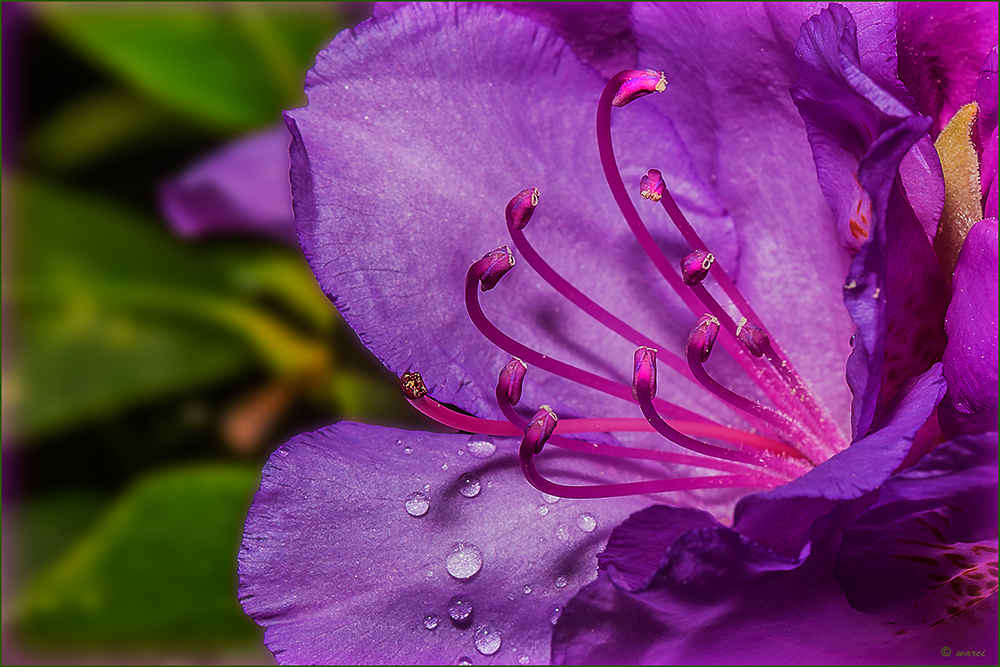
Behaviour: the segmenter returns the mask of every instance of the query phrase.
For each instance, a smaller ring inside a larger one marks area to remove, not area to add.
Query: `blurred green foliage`
[[[30,586],[16,611],[24,636],[51,646],[134,646],[185,644],[193,646],[252,641],[256,635],[253,623],[242,614],[236,598],[233,545],[239,543],[242,523],[252,492],[260,481],[257,469],[232,465],[205,465],[160,472],[139,481],[110,508],[95,528],[73,546]],[[79,511],[72,500],[67,505],[68,511]]]
[[[269,241],[234,237],[195,242],[178,240],[158,214],[156,186],[220,144],[277,121],[281,109],[303,104],[302,80],[315,55],[358,8],[350,5],[252,3],[224,4],[61,3],[28,6],[24,87],[21,161],[4,165],[5,314],[12,313],[15,351],[4,371],[4,404],[14,403],[17,431],[4,430],[5,661],[36,661],[86,650],[88,662],[165,650],[164,661],[195,660],[220,647],[239,647],[264,660],[260,630],[243,614],[236,599],[236,559],[242,527],[266,455],[286,437],[343,418],[404,424],[413,418],[392,377],[363,350],[320,291],[299,250]]]

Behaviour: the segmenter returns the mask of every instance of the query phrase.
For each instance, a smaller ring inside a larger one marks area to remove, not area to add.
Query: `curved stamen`
[[[658,246],[632,203],[617,166],[611,133],[611,114],[613,103],[622,87],[642,76],[648,77],[649,73],[638,71],[624,71],[613,76],[605,87],[599,102],[596,121],[599,155],[606,179],[619,209],[640,245],[661,275],[692,312],[696,313],[706,309],[723,322],[729,317],[702,286],[687,287]],[[769,367],[765,364],[759,364],[735,340],[723,339],[723,346],[752,379],[768,394],[773,393],[775,382],[768,381],[763,370]],[[735,323],[729,332],[735,334]]]
[[[738,473],[757,473],[741,465],[704,457],[652,449],[628,447],[588,442],[550,434],[548,442],[555,446],[582,453],[642,460],[653,460],[665,463],[678,464]],[[512,426],[519,429],[519,434],[526,432],[529,425],[527,421],[513,409],[517,402],[510,399],[511,395],[519,395],[521,387],[512,387],[512,382],[519,383],[520,379],[513,378],[509,370],[514,364],[524,369],[523,362],[514,358],[501,372],[496,391],[497,402],[501,410]],[[558,433],[567,420],[558,420],[554,432]],[[647,422],[645,430],[652,431]]]
[[[734,407],[755,418],[765,422],[801,442],[813,443],[815,437],[803,429],[790,418],[785,415],[735,393],[712,378],[703,366],[708,359],[719,331],[719,322],[711,315],[703,315],[688,337],[687,348],[687,358],[691,371],[703,386],[714,394]],[[807,458],[799,449],[787,444],[782,453],[799,458]]]
[[[531,188],[518,193],[507,206],[506,217],[508,232],[514,244],[530,267],[544,280],[558,292],[598,322],[635,345],[639,346],[660,347],[659,345],[610,313],[581,292],[558,273],[541,257],[530,243],[522,231],[531,215],[533,208],[525,215],[523,214],[525,193],[534,191],[534,201],[537,205],[537,189]],[[694,379],[682,358],[677,355],[666,353],[660,360],[693,382]]]
[[[478,298],[477,285],[488,271],[492,277],[499,273],[497,266],[497,258],[509,255],[510,250],[504,247],[488,254],[471,266],[467,272],[465,298],[468,313],[475,326],[492,343],[512,356],[522,359],[538,368],[609,395],[629,401],[631,393],[628,387],[571,365],[551,358],[536,351],[509,337],[492,324],[482,310]],[[705,417],[679,406],[657,399],[657,406],[671,417],[694,421],[709,421]],[[496,284],[495,280],[488,288],[483,282],[483,292]],[[513,266],[512,261],[506,270]]]
[[[543,406],[529,422],[519,448],[519,462],[522,473],[530,484],[543,493],[568,498],[596,498],[651,494],[665,492],[712,488],[747,487],[752,488],[771,488],[779,484],[780,480],[760,475],[727,475],[665,479],[636,482],[582,486],[571,486],[552,482],[541,475],[535,466],[534,457],[539,454],[555,429],[557,418],[548,406]]]
[[[648,348],[639,348],[635,354],[635,366],[633,384],[633,396],[638,403],[644,416],[662,436],[685,448],[707,456],[767,468],[787,474],[792,478],[796,477],[801,471],[789,461],[764,452],[751,453],[741,449],[729,449],[701,442],[685,435],[672,428],[657,412],[653,404],[653,399],[656,389],[656,370],[655,361],[656,351]]]

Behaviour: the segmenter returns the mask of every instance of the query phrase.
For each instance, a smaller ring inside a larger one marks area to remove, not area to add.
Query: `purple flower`
[[[248,518],[240,558],[240,599],[280,662],[653,662],[931,660],[954,638],[954,650],[996,650],[980,643],[996,622],[996,434],[967,426],[996,423],[996,343],[995,308],[996,224],[974,225],[954,269],[954,298],[931,246],[942,168],[922,138],[931,126],[892,69],[898,34],[893,6],[833,7],[816,16],[808,6],[670,5],[632,7],[630,32],[608,11],[607,30],[624,48],[598,49],[600,29],[552,8],[516,13],[487,6],[406,6],[337,36],[307,76],[308,107],[285,114],[291,141],[291,181],[299,239],[322,286],[366,344],[396,374],[414,406],[466,434],[409,432],[344,422],[294,439],[272,454]],[[966,416],[941,446],[932,416],[957,368],[971,377],[952,404]],[[610,74],[633,49],[640,69]]]

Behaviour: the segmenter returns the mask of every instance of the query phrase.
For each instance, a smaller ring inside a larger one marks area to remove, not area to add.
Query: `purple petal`
[[[832,573],[840,532],[855,514],[844,510],[830,520],[804,561],[782,558],[727,529],[703,529],[690,532],[676,541],[648,587],[634,593],[616,587],[604,572],[569,603],[554,630],[552,660],[554,664],[826,664],[940,662],[942,645],[969,647],[988,652],[984,662],[992,665],[996,618],[996,601],[933,627],[904,613],[871,615],[851,609]]]
[[[471,436],[409,432],[359,424],[342,423],[297,437],[277,449],[263,469],[261,487],[249,512],[239,559],[240,598],[247,613],[266,628],[265,641],[280,663],[357,664],[451,664],[465,654],[479,663],[515,664],[524,655],[533,665],[548,661],[552,618],[577,590],[595,577],[597,556],[613,526],[649,500],[630,498],[594,502],[545,499],[520,476],[513,440],[497,438],[495,455],[480,460],[465,450]],[[576,456],[565,458],[547,453],[549,468],[571,468],[577,475],[602,476],[607,469]],[[476,630],[486,623],[500,631],[501,647],[489,656],[476,652]],[[447,608],[455,595],[473,603],[472,622],[453,624]],[[465,544],[467,560],[446,561],[456,545]],[[481,556],[481,567],[476,571],[471,544]],[[423,625],[431,614],[438,622],[432,630]]]
[[[711,181],[737,225],[741,251],[741,273],[739,287],[839,424],[848,422],[850,397],[842,379],[849,339],[854,329],[842,306],[841,284],[850,260],[839,244],[830,211],[817,184],[812,156],[802,123],[787,92],[798,73],[793,53],[800,26],[818,8],[797,3],[651,3],[636,5],[632,13],[640,52],[639,65],[665,71],[669,83],[665,93],[645,98],[662,109],[675,125],[703,177]],[[873,45],[881,40],[872,33]]]
[[[996,589],[996,576],[989,573],[988,564],[997,560],[997,432],[966,437],[942,445],[912,468],[889,481],[881,491],[879,501],[845,531],[837,566],[837,576],[852,607],[870,613],[911,604],[942,588],[949,599],[948,612],[952,614],[979,603]]]
[[[998,83],[997,79],[998,63],[998,55],[997,48],[995,44],[987,56],[978,74],[973,98],[977,103],[979,107],[977,119],[977,125],[981,137],[988,137],[998,127]]]
[[[997,340],[998,308],[997,278],[998,272],[997,219],[987,219],[974,225],[967,236],[959,256],[954,279],[954,295],[947,315],[946,326],[949,339],[944,355],[944,372],[950,386],[940,411],[942,430],[946,436],[980,433],[995,430],[998,422],[998,344]]]
[[[997,14],[990,5],[975,2],[949,3],[924,2],[916,3],[898,3],[898,24],[899,76],[917,101],[919,111],[934,118],[932,132],[935,137],[959,108],[971,100],[979,69],[989,51],[997,43]]]
[[[880,429],[846,449],[799,478],[769,492],[747,496],[738,503],[735,515],[734,528],[744,535],[779,554],[791,557],[797,556],[807,540],[814,521],[830,511],[838,501],[858,499],[882,485],[904,460],[918,431],[931,415],[943,396],[946,388],[939,363],[917,379],[901,393],[901,399]]]
[[[572,2],[495,2],[491,4],[519,15],[525,16],[550,29],[563,38],[581,61],[590,66],[606,77],[610,77],[619,71],[635,67],[636,47],[630,19],[631,3],[603,2],[576,3]],[[376,19],[385,16],[410,3],[398,2],[380,2],[375,4],[374,13]]]
[[[617,585],[630,590],[637,590],[645,587],[654,573],[658,570],[670,546],[682,535],[692,530],[719,526],[718,522],[709,514],[696,510],[659,505],[653,505],[630,516],[613,531],[605,550],[597,557],[600,569],[607,571]]]
[[[230,233],[259,235],[291,243],[296,241],[288,176],[288,133],[282,125],[242,138],[207,157],[176,178],[160,185],[160,201],[164,216],[179,236],[189,238]]]
[[[601,171],[592,129],[595,108],[604,81],[576,59],[560,38],[532,21],[489,6],[447,6],[410,5],[337,36],[307,77],[308,107],[286,113],[292,136],[292,176],[297,224],[306,254],[321,284],[366,345],[393,371],[420,370],[433,396],[484,416],[498,414],[493,395],[497,374],[510,358],[477,332],[464,310],[464,284],[467,267],[487,252],[509,243],[502,214],[509,198],[526,187],[538,187],[542,197],[526,233],[542,254],[576,286],[639,328],[681,349],[695,318],[655,275],[616,209]],[[520,262],[483,300],[486,312],[509,335],[550,355],[628,384],[633,348],[573,309]],[[615,129],[624,177],[638,186],[640,176],[652,165],[666,167],[679,199],[719,256],[736,267],[735,241],[731,222],[708,188],[700,184],[669,122],[648,105],[623,110]],[[607,399],[539,372],[529,372],[524,387],[526,404],[550,403],[560,414],[608,414]],[[679,260],[683,245],[654,209],[655,234]],[[678,384],[675,397],[693,393]]]

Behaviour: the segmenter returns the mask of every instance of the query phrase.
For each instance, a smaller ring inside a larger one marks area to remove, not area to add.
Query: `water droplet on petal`
[[[539,506],[537,510],[537,511],[540,516],[545,516],[547,515],[549,511],[548,507],[544,506]]]
[[[542,497],[545,502],[551,504],[558,502],[561,498],[558,496],[552,495],[545,493],[541,493]]]
[[[556,531],[556,535],[559,540],[564,542],[569,540],[569,533],[568,528],[564,525],[559,525]]]
[[[455,664],[460,665],[472,665],[473,663],[470,657],[466,656],[460,656]]]
[[[284,458],[288,456],[289,452],[287,448],[283,445],[282,446],[278,448],[277,453],[280,457]]]
[[[523,587],[523,591],[525,595],[528,595],[532,593],[532,588],[530,585],[526,584]]]
[[[557,604],[550,607],[548,617],[551,624],[554,625],[557,623],[563,611],[563,606]]]
[[[565,576],[558,576],[555,581],[555,586],[558,588],[563,588],[567,585],[568,581]]]
[[[473,611],[472,601],[465,597],[459,596],[455,596],[449,601],[448,608],[449,617],[457,624],[468,622]]]
[[[482,553],[478,547],[471,543],[456,543],[446,558],[446,568],[450,575],[458,579],[467,579],[477,574],[483,564]]]
[[[483,624],[477,628],[475,632],[474,643],[477,649],[481,654],[489,656],[495,654],[500,648],[502,640],[499,630],[489,624]]]
[[[419,517],[425,515],[429,509],[429,499],[423,493],[417,492],[413,492],[407,499],[404,504],[404,508],[409,515],[415,517]]]
[[[474,435],[468,441],[466,445],[467,452],[475,458],[480,459],[488,458],[494,454],[496,450],[496,446],[494,441],[490,437],[481,435]]]
[[[530,657],[524,654],[522,654],[518,656],[517,661],[518,663],[523,665],[530,664]]]
[[[481,482],[479,477],[475,473],[467,472],[462,474],[459,480],[459,486],[458,491],[463,497],[470,498],[476,497],[480,493],[481,487]]]
[[[511,601],[513,601],[516,599],[516,595],[512,592],[507,594],[507,599]]]
[[[584,532],[590,533],[596,529],[597,524],[596,519],[593,514],[587,512],[580,515],[577,520],[578,527]]]
[[[441,466],[441,470],[444,471],[448,470],[449,469],[449,465],[447,463],[443,463]]]
[[[403,449],[403,454],[408,455],[412,454],[413,450],[413,448],[409,446],[405,446]]]
[[[439,623],[439,620],[437,616],[433,614],[429,614],[424,617],[423,621],[423,625],[425,629],[430,630],[436,629]]]

